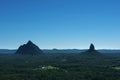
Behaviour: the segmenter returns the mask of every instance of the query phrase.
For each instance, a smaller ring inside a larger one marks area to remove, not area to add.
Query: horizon
[[[0,34],[1,38],[0,43],[0,49],[16,49],[21,45],[27,43],[28,40],[30,40],[42,49],[55,49],[53,48],[60,49],[88,49],[90,44],[92,43],[95,45],[96,49],[120,49],[120,36],[119,38],[120,30],[120,9],[119,0],[113,1],[115,0],[83,0],[53,0],[35,0],[37,1],[29,0],[0,0],[0,12],[1,10],[0,17]]]
[[[87,49],[55,49],[58,50],[89,50]],[[95,49],[98,50],[120,50],[120,49]],[[1,50],[18,50],[16,49],[0,49]],[[54,48],[52,49],[40,49],[43,50],[54,50]]]

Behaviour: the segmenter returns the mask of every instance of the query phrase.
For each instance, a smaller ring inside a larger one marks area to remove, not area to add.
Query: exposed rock
[[[91,44],[88,50],[83,53],[92,54],[97,54],[100,53],[96,50],[94,45],[92,44]]]
[[[41,49],[32,42],[30,41],[28,41],[27,44],[21,45],[18,49],[15,54],[29,54],[34,55],[43,53]]]
[[[94,45],[92,43],[89,48],[88,52],[91,52],[89,53],[96,51]]]

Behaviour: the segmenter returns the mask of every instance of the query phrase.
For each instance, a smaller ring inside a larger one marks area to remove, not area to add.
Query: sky
[[[42,49],[51,49],[55,48],[60,49],[87,49],[91,43],[93,43],[97,49],[120,49],[120,0],[0,0],[0,49],[17,49],[20,45],[25,44],[28,40],[32,41]]]

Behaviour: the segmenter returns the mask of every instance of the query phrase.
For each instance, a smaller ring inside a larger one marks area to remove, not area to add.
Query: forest
[[[0,80],[120,80],[120,54],[118,53],[113,53],[109,54],[104,53],[92,54],[83,53],[75,54],[71,53],[67,54],[63,53],[51,53],[47,54],[32,55],[28,55],[12,54],[0,54]]]

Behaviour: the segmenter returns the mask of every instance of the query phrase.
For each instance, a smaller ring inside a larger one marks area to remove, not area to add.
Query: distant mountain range
[[[3,54],[1,53],[6,54],[12,54],[16,52],[15,48],[14,50],[6,49],[0,49],[0,53]]]
[[[78,53],[86,51],[88,49],[43,49],[43,52],[46,53]],[[16,51],[16,49],[11,50],[7,49],[0,49],[0,53],[3,54],[14,54]],[[103,53],[120,53],[120,50],[116,50],[106,49],[97,50],[100,52]]]

